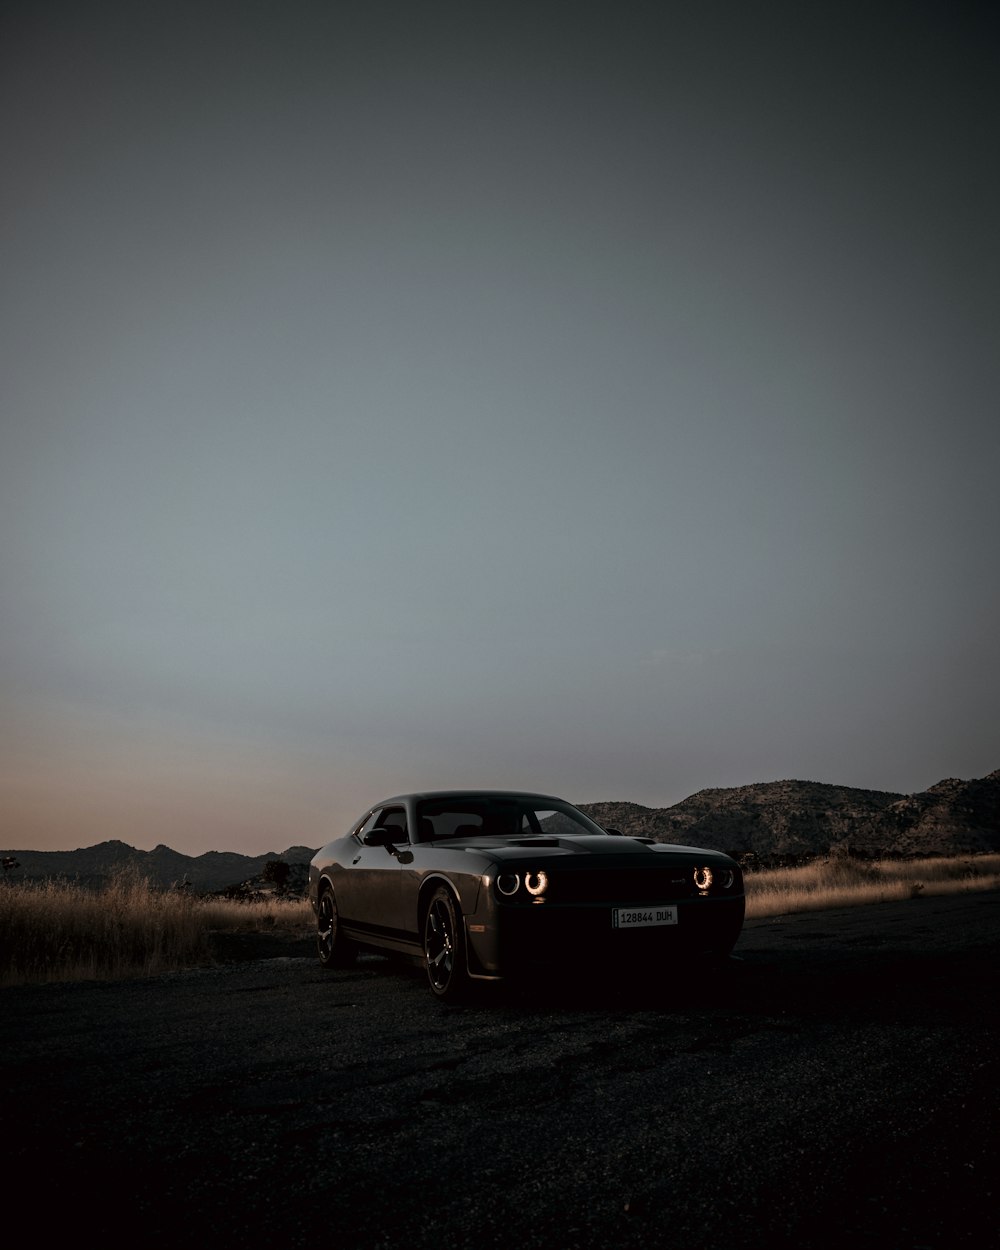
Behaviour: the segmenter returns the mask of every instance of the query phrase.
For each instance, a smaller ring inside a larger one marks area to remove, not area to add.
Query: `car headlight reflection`
[[[547,874],[540,870],[535,872],[526,872],[524,880],[525,888],[530,895],[537,897],[543,894],[547,886],[548,882]]]

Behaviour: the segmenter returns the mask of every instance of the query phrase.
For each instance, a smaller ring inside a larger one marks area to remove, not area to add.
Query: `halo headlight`
[[[711,887],[713,880],[713,874],[711,869],[707,866],[703,866],[694,868],[693,877],[695,886],[700,891],[706,891]]]
[[[496,886],[499,893],[507,897],[510,897],[517,893],[520,883],[520,878],[517,873],[509,872],[503,872],[498,875],[496,879]]]
[[[547,875],[544,871],[540,870],[535,872],[527,872],[524,879],[525,887],[528,893],[535,897],[539,896],[544,893],[548,883]]]

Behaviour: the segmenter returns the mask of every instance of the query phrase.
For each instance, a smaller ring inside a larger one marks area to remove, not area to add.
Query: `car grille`
[[[545,900],[555,903],[603,903],[621,905],[661,902],[690,897],[697,894],[692,877],[692,869],[688,866],[667,866],[663,868],[617,869],[604,872],[551,870]]]

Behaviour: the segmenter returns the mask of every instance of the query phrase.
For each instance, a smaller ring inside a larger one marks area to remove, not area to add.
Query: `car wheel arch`
[[[464,914],[460,893],[451,879],[445,875],[438,873],[434,873],[427,876],[420,886],[417,902],[417,933],[422,933],[431,900],[437,888],[444,886],[452,896],[456,909],[456,913],[460,923]]]
[[[329,969],[348,967],[354,963],[357,955],[357,947],[341,930],[335,891],[330,880],[324,877],[317,881],[315,912],[317,923],[316,935],[318,956],[322,966]]]

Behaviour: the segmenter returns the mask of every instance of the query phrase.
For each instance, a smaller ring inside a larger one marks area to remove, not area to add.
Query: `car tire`
[[[339,914],[333,890],[326,885],[320,892],[317,907],[317,952],[321,965],[326,968],[341,968],[349,966],[354,962],[357,954],[356,948],[344,935],[339,926]]]
[[[459,1001],[466,997],[470,986],[463,929],[452,893],[442,886],[435,891],[430,900],[424,920],[423,944],[429,986],[433,995],[440,1000],[451,1002]]]

